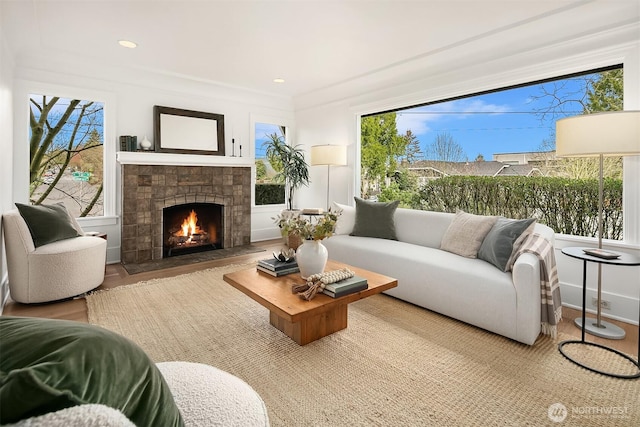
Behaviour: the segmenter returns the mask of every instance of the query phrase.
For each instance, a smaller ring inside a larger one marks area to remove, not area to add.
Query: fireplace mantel
[[[252,167],[252,159],[248,157],[240,157],[205,155],[185,154],[157,153],[152,151],[146,152],[129,152],[123,151],[117,153],[117,162],[121,164],[142,165],[156,165],[179,166],[211,166],[234,167]]]

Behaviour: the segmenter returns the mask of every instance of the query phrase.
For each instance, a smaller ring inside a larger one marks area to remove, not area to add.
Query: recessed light
[[[121,46],[132,49],[137,47],[137,44],[134,42],[127,40],[119,40],[118,42],[120,46]]]
[[[282,78],[275,78],[273,81],[273,82],[278,83],[283,83],[286,81]]]

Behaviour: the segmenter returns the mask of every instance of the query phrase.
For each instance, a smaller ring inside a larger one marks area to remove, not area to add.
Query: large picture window
[[[32,204],[49,204],[61,202],[74,217],[104,216],[104,103],[80,99],[74,99],[42,94],[29,94],[29,197]]]
[[[400,200],[403,207],[418,209],[454,212],[459,208],[477,214],[500,215],[515,218],[534,217],[559,233],[591,237],[597,236],[598,163],[596,158],[578,158],[560,159],[555,157],[555,122],[564,117],[623,109],[623,69],[616,66],[503,89],[363,116],[361,123],[361,197],[382,201]],[[622,189],[622,158],[605,158],[605,239],[623,240]]]

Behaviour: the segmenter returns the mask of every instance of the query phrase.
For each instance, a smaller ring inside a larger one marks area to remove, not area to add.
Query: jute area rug
[[[564,359],[557,350],[557,342],[547,337],[540,337],[534,346],[527,346],[384,295],[374,296],[349,305],[349,328],[302,347],[269,324],[267,310],[223,281],[222,274],[253,265],[235,265],[140,283],[92,294],[87,297],[89,321],[126,336],[141,346],[154,361],[189,361],[209,364],[234,374],[249,383],[265,400],[272,426],[635,426],[640,425],[640,381],[608,378],[585,370]],[[598,353],[589,356],[596,359],[609,357]]]

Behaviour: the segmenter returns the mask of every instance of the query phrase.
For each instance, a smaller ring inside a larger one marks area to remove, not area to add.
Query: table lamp
[[[312,166],[321,165],[327,165],[327,194],[326,198],[327,202],[327,211],[331,207],[329,206],[330,174],[330,170],[331,166],[342,166],[347,165],[347,150],[345,145],[319,145],[311,147],[311,156],[310,163]]]
[[[603,223],[603,156],[627,156],[640,154],[640,111],[617,111],[603,113],[579,115],[556,121],[556,157],[599,157],[598,238],[598,249],[602,249]],[[617,326],[601,320],[602,264],[598,262],[597,315],[595,324],[590,318],[586,320],[585,330],[593,335],[610,339],[624,339],[625,331]],[[575,322],[578,327],[582,327],[582,319],[578,318]]]

